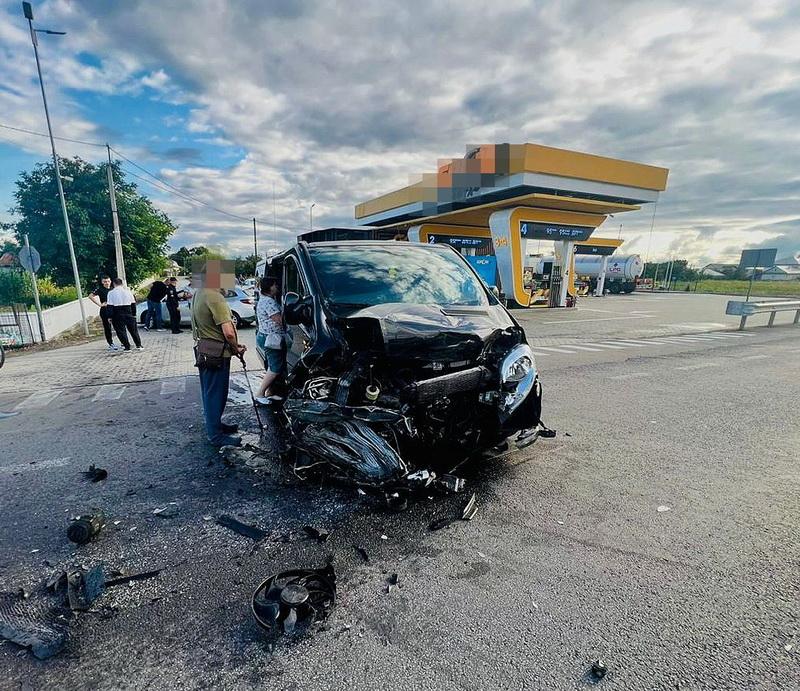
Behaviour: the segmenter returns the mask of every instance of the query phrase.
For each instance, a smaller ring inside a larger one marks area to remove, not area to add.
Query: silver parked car
[[[228,304],[230,306],[236,328],[240,328],[245,325],[253,325],[256,321],[254,293],[236,285],[233,289],[222,290]],[[190,326],[191,322],[190,299],[183,299],[179,304],[182,326]],[[148,312],[147,302],[137,303],[137,319],[140,324],[145,324]],[[170,317],[166,302],[161,302],[161,315],[165,328],[169,325]]]

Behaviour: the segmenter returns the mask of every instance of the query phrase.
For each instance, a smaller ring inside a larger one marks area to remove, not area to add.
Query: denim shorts
[[[270,371],[277,374],[285,374],[286,366],[286,350],[283,348],[278,349],[268,348],[264,348],[269,372]]]

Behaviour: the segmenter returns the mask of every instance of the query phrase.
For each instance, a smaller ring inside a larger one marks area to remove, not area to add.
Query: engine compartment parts
[[[336,578],[334,569],[330,565],[323,569],[298,569],[285,571],[271,576],[261,583],[252,596],[251,607],[256,623],[272,638],[283,636],[300,635],[309,631],[312,626],[326,617],[335,604],[336,594]]]
[[[105,525],[105,516],[102,510],[97,509],[93,509],[91,514],[82,515],[73,519],[67,529],[67,537],[73,543],[82,545],[87,543],[99,534]]]

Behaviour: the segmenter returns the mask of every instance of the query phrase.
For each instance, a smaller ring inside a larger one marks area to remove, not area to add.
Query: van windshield
[[[448,306],[485,306],[489,303],[483,285],[461,258],[453,252],[433,250],[406,242],[397,242],[379,246],[357,245],[350,247],[310,247],[309,252],[325,298],[334,305],[345,307],[362,307],[390,303],[406,303]]]

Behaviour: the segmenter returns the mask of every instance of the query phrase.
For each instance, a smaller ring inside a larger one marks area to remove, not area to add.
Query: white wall
[[[48,340],[54,338],[80,323],[81,317],[79,304],[76,300],[55,307],[43,310],[43,319],[45,331]],[[99,307],[86,297],[83,301],[87,319],[99,315]],[[32,330],[37,341],[41,340],[36,312],[28,312]]]

